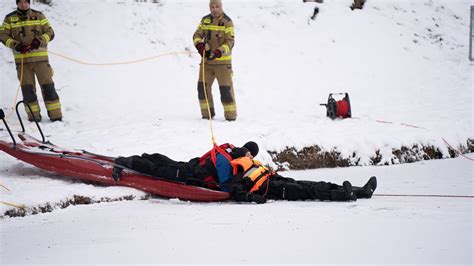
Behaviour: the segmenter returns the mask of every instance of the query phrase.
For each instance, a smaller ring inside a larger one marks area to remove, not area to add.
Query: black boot
[[[116,166],[114,166],[112,172],[112,176],[115,182],[116,182],[120,181],[123,169],[123,168]]]
[[[377,180],[375,176],[372,176],[368,181],[363,187],[353,187],[353,190],[357,198],[371,198],[373,193],[375,190],[377,186]]]
[[[129,158],[123,157],[118,157],[113,160],[116,165],[115,165],[112,170],[112,176],[115,182],[116,182],[120,181],[122,174],[123,168],[119,166],[124,166],[130,168],[131,164],[131,160]]]
[[[342,187],[342,189],[334,189],[330,191],[332,201],[356,201],[357,199],[356,195],[354,194],[352,184],[348,181],[344,181]]]

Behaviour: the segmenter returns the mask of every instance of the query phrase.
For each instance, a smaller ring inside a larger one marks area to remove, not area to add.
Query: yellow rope
[[[206,84],[205,73],[205,49],[203,49],[202,56],[202,71],[203,87],[206,103],[207,104],[208,116],[209,123],[211,135],[211,140],[213,145],[215,145],[216,144],[213,130],[212,122],[212,118],[210,109],[210,105],[208,100]]]
[[[155,59],[160,57],[172,55],[191,54],[197,53],[189,51],[181,52],[172,52],[154,56],[136,60],[120,62],[106,63],[90,63],[78,60],[49,50],[49,53],[77,63],[86,65],[95,66],[101,66],[118,65],[131,64],[143,62],[149,60]],[[202,60],[202,71],[204,91],[208,111],[210,127],[212,144],[215,144],[215,139],[213,130],[211,114],[209,102],[207,94],[205,76],[205,49],[203,49]]]
[[[2,201],[0,201],[1,204],[5,204],[6,205],[11,206],[22,209],[26,208],[26,206],[22,204],[20,205],[15,204]],[[8,191],[9,192],[11,192],[11,190],[7,188],[7,187],[0,183],[0,187],[1,187]]]
[[[149,57],[136,60],[120,62],[104,63],[90,63],[86,62],[76,59],[51,51],[48,52],[50,53],[57,56],[77,63],[85,65],[96,66],[101,66],[120,65],[131,64],[143,62],[149,60],[155,59],[160,57],[172,55],[193,54],[197,53],[195,52],[188,51],[180,52],[172,52]],[[20,84],[18,88],[15,96],[13,106],[16,104],[23,79],[24,66],[23,59],[22,57],[21,60],[21,65]],[[13,113],[15,108],[13,107],[11,112],[7,115],[6,114],[6,118],[10,117]]]
[[[20,81],[19,85],[17,89],[16,95],[15,95],[13,107],[10,113],[7,114],[5,118],[7,118],[11,116],[15,110],[15,108],[14,107],[17,101],[19,93],[22,83],[23,80],[24,66],[23,58],[21,58],[20,75]]]
[[[92,66],[102,66],[121,65],[138,63],[154,59],[165,56],[174,55],[193,54],[197,52],[186,51],[182,52],[172,52],[135,60],[119,62],[105,63],[92,63],[86,62],[76,59],[51,51],[48,52],[52,54],[57,56],[80,64]],[[203,49],[202,60],[202,72],[204,91],[208,111],[210,128],[211,134],[211,138],[212,144],[216,144],[213,130],[211,112],[207,93],[205,75],[205,49]],[[23,57],[21,60],[21,65],[20,84],[17,90],[13,106],[14,106],[17,101],[23,78],[24,67],[23,61]],[[14,107],[11,112],[6,116],[8,118],[14,111]]]
[[[0,203],[6,205],[14,207],[21,209],[25,209],[26,207],[26,206],[22,204],[20,205],[15,204],[6,202],[0,201]]]
[[[7,187],[0,183],[0,186],[9,192],[11,192],[11,190],[7,188]]]
[[[138,63],[154,59],[165,56],[174,55],[189,54],[193,54],[197,52],[186,51],[184,52],[172,52],[158,55],[140,59],[136,60],[119,62],[105,63],[90,63],[86,62],[66,56],[52,51],[49,51],[49,53],[80,64],[94,66],[102,66],[117,65],[121,65]]]

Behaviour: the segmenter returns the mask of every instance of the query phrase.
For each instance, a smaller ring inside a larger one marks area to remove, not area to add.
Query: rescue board
[[[167,198],[177,198],[183,200],[207,202],[212,201],[221,201],[229,199],[229,193],[167,180],[137,172],[130,169],[123,169],[120,181],[115,181],[112,176],[112,172],[114,165],[114,157],[105,156],[88,152],[84,150],[74,149],[67,149],[59,147],[49,142],[43,142],[21,131],[17,136],[22,140],[18,144],[0,140],[0,150],[24,162],[35,166],[39,168],[57,174],[58,176],[65,176],[76,180],[108,186],[124,186],[138,189],[151,194]]]

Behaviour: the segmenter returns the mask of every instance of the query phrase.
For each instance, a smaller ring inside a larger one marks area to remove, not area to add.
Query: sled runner
[[[106,156],[95,154],[82,150],[73,150],[61,148],[45,140],[44,136],[38,123],[36,123],[41,134],[43,140],[39,140],[25,133],[24,127],[18,112],[18,105],[22,102],[19,102],[16,107],[17,114],[23,131],[17,134],[21,142],[17,142],[6,122],[4,118],[3,112],[0,108],[0,117],[3,121],[11,137],[13,142],[9,142],[0,140],[0,150],[20,160],[45,170],[77,180],[109,186],[115,186],[113,185],[132,187],[159,196],[169,198],[178,198],[183,200],[200,201],[219,201],[229,199],[229,194],[225,192],[194,186],[188,185],[184,183],[175,182],[148,175],[129,169],[124,169],[119,181],[114,181],[112,174],[113,167],[115,166],[113,157]]]

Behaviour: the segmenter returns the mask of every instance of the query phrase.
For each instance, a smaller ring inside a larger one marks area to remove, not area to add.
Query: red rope
[[[474,159],[466,156],[460,151],[451,145],[443,138],[442,139],[446,145],[456,152],[458,155],[464,158],[469,160],[474,161]],[[400,123],[400,125],[414,128],[421,129],[430,130],[424,127],[402,123]],[[386,124],[394,124],[394,123],[390,121],[376,120],[375,120],[376,122]],[[351,117],[354,119],[359,119],[361,118],[355,117]],[[339,109],[339,106],[338,107]]]
[[[379,123],[393,124],[393,122],[380,120],[374,120]]]
[[[268,192],[270,180],[270,178],[275,174],[272,170],[271,173],[268,177],[266,181],[267,183],[265,191],[263,195],[263,197],[267,197],[266,196]]]
[[[474,196],[468,195],[431,195],[413,194],[373,194],[373,196],[388,197],[433,197],[452,198],[469,198],[474,199]]]
[[[409,127],[422,129],[426,129],[426,128],[419,126],[412,125],[403,123],[401,123],[401,125]]]
[[[474,161],[474,159],[471,158],[466,156],[463,154],[457,149],[452,146],[443,138],[442,138],[445,143],[452,149],[455,151],[461,156],[472,161]]]

